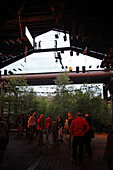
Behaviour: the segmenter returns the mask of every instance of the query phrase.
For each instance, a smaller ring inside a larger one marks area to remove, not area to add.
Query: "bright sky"
[[[66,69],[62,69],[60,63],[58,62],[56,63],[55,61],[54,52],[47,52],[43,53],[38,53],[32,54],[28,56],[27,55],[26,61],[25,63],[25,59],[22,59],[1,69],[3,75],[5,69],[9,70],[16,74],[29,73],[33,73],[52,72],[60,72],[65,70]],[[86,70],[99,70],[102,68],[96,68],[98,64],[100,67],[101,62],[102,61],[85,55],[79,54],[79,56],[76,55],[76,52],[73,52],[73,56],[70,56],[70,51],[65,51],[65,52],[61,54],[62,60],[62,62],[64,66],[68,66],[69,69],[70,65],[73,69],[74,72],[76,70],[76,66],[79,66],[81,72],[82,68],[82,66],[86,66]],[[64,41],[64,37],[63,39],[64,33],[59,32],[55,31],[50,31],[46,33],[41,35],[36,38],[37,46],[37,50],[38,48],[39,41],[41,41],[41,49],[50,48],[54,48],[55,46],[55,40],[57,40],[57,47],[69,47],[69,36],[70,35],[66,34],[67,38],[67,41]],[[42,91],[44,92],[51,91],[51,89],[54,89],[54,86],[40,86],[34,88],[34,89],[39,92]],[[58,34],[59,38],[57,39],[55,38],[55,34]],[[90,69],[89,66],[92,65],[92,66]],[[21,71],[17,68],[19,68],[23,71]],[[12,70],[14,69],[18,70],[16,71]],[[101,86],[102,88],[102,85]],[[50,88],[51,87],[53,88]]]

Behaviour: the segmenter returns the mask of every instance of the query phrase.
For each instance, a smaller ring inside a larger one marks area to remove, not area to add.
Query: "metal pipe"
[[[68,73],[69,77],[72,78],[83,78],[81,77],[86,78],[84,77],[88,78],[93,77],[91,78],[95,77],[99,78],[100,77],[109,77],[109,78],[113,77],[113,72],[92,72],[80,73],[78,74],[74,72],[70,73]],[[61,73],[43,73],[39,74],[30,74],[29,75],[27,74],[23,76],[26,77],[24,78],[28,80],[35,79],[43,79],[50,78],[54,79]],[[21,78],[23,75],[19,75],[15,74],[16,75],[6,76],[1,76],[1,81],[3,81],[7,80],[11,78]]]

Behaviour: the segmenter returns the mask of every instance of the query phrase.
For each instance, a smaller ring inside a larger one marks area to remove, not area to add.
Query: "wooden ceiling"
[[[25,27],[27,27],[32,35],[33,39],[35,39],[35,37],[51,30],[56,30],[63,31],[65,35],[68,31],[70,35],[70,39],[71,47],[69,48],[79,53],[85,53],[87,55],[103,60],[105,56],[109,53],[109,49],[113,47],[113,22],[112,5],[108,2],[102,2],[101,4],[96,0],[94,1],[70,0],[14,0],[16,1],[9,0],[0,0],[0,69],[30,54],[35,52],[35,50],[28,39],[25,33]]]

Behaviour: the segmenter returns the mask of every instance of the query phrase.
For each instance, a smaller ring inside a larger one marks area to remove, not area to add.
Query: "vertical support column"
[[[109,84],[109,91],[111,96],[112,106],[112,118],[113,116],[113,80],[112,78]]]
[[[103,85],[103,98],[106,99],[108,98],[108,90],[106,86],[107,85]]]

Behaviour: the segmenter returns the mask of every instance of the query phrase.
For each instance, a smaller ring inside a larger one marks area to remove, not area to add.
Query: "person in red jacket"
[[[38,143],[39,145],[43,145],[43,119],[44,115],[42,113],[39,118],[37,120],[37,124],[38,136],[39,134],[38,139]]]
[[[49,114],[46,120],[45,121],[46,136],[46,143],[48,143],[49,132],[51,127],[51,116]]]
[[[86,120],[81,117],[82,115],[81,113],[77,113],[77,115],[76,119],[73,120],[70,127],[70,130],[74,136],[72,144],[72,156],[71,160],[72,160],[76,161],[77,159],[77,145],[79,146],[79,150],[78,157],[79,162],[82,162],[83,160],[84,144],[84,137],[85,133],[89,131],[90,127],[88,123],[87,124]]]

